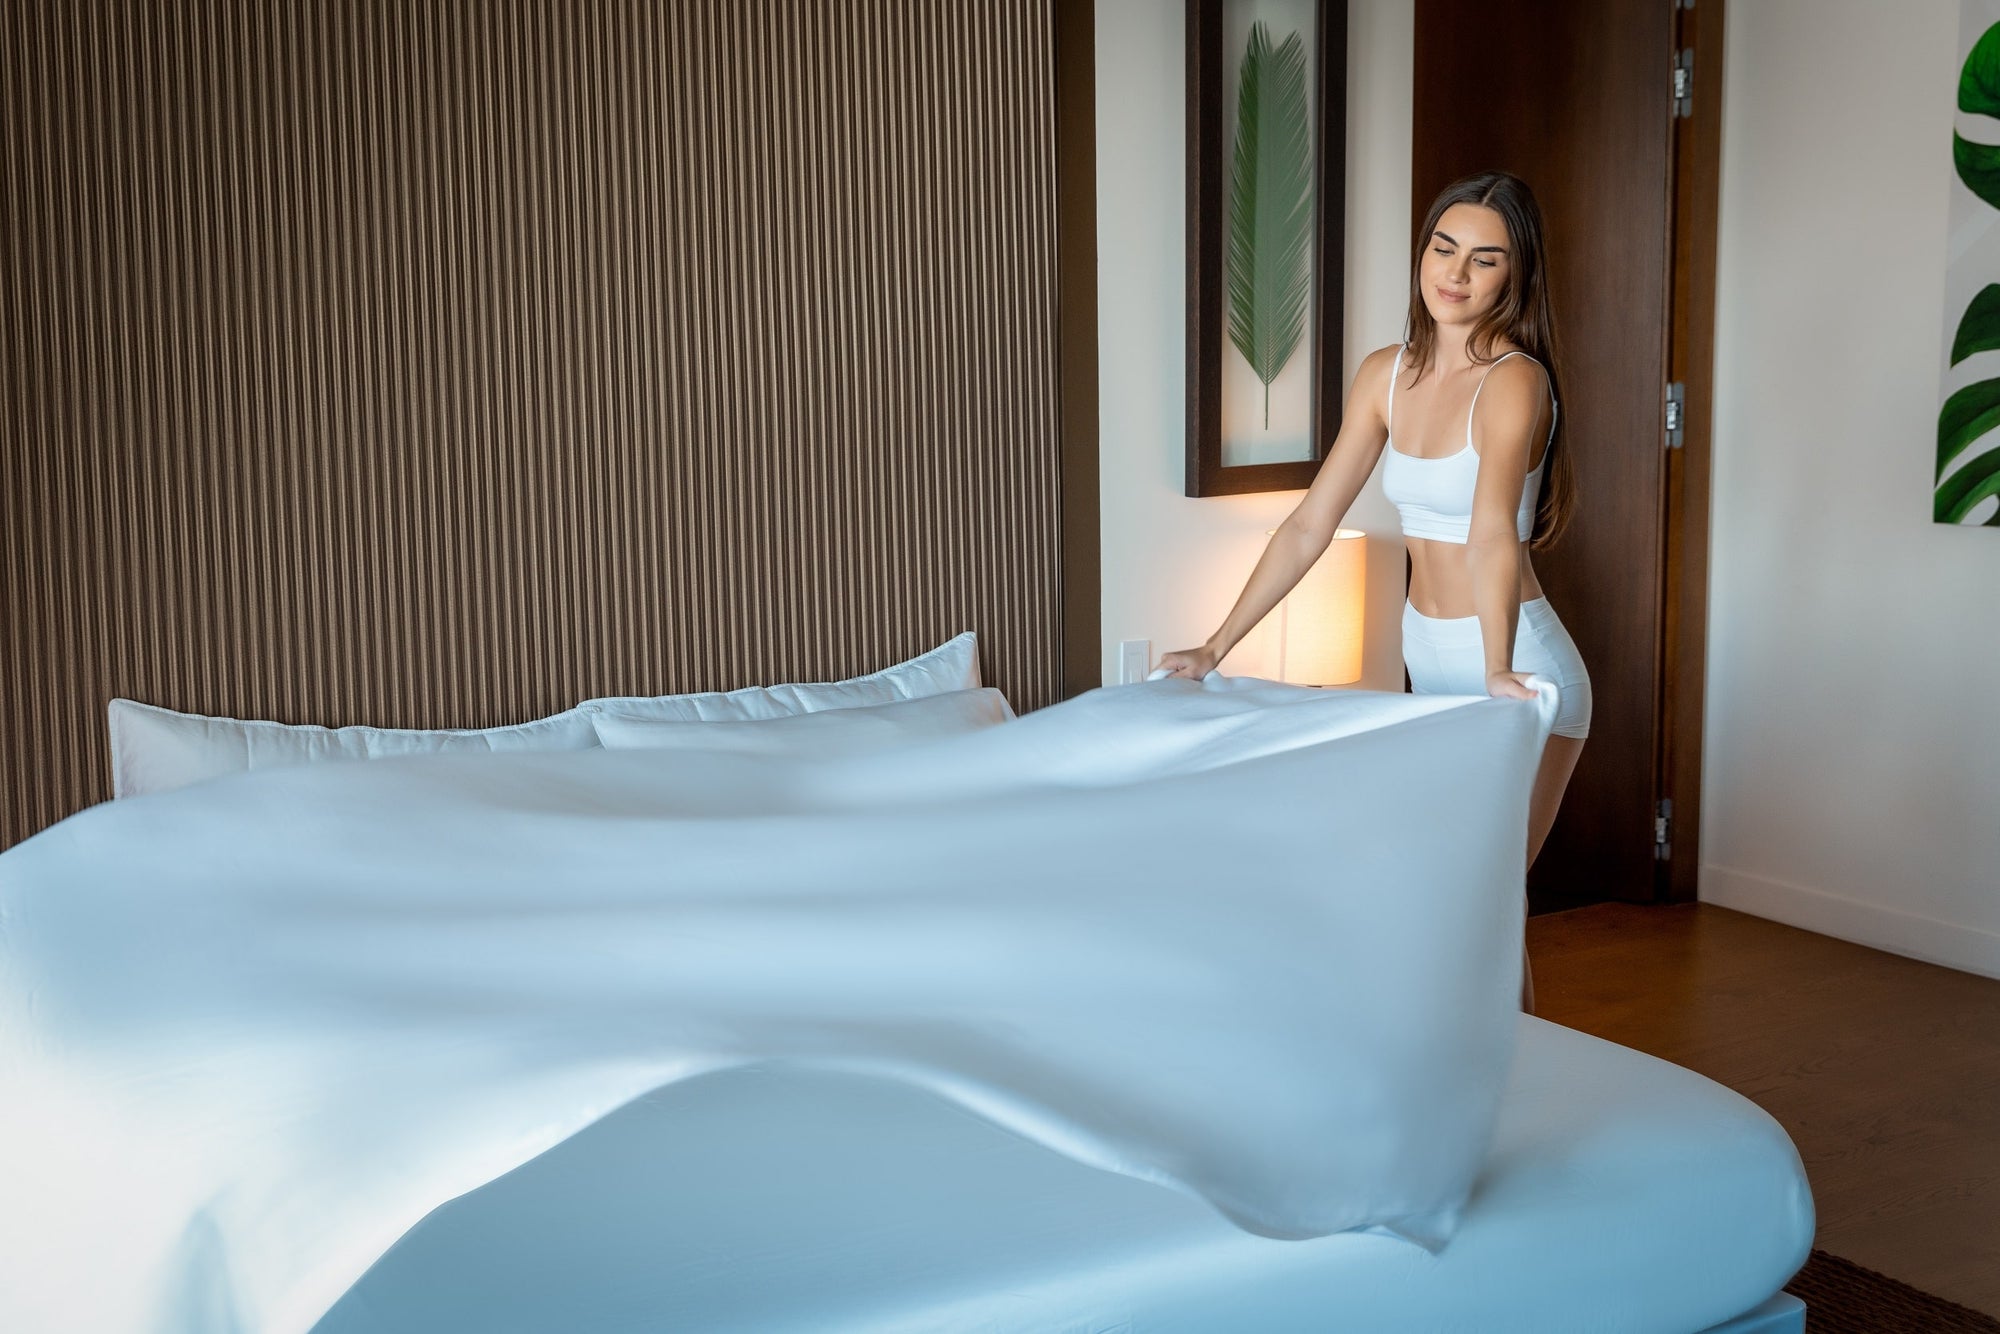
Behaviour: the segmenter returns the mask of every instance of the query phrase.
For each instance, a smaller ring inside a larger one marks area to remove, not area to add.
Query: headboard
[[[655,3],[426,0],[277,5],[255,0],[71,0],[0,7],[6,156],[1,166],[5,563],[0,578],[0,847],[109,794],[103,708],[115,694],[191,711],[340,725],[482,726],[536,717],[596,693],[685,691],[865,673],[975,628],[987,679],[1025,711],[1094,681],[1098,666],[1089,0],[683,0]]]

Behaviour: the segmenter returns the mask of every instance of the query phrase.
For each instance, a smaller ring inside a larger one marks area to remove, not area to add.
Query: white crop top
[[[1393,398],[1403,350],[1399,348],[1393,368],[1385,416],[1391,429],[1383,475],[1383,492],[1399,511],[1404,535],[1462,544],[1468,542],[1479,457],[1472,447],[1472,412],[1485,379],[1483,374],[1468,411],[1465,445],[1449,456],[1428,458],[1401,453],[1393,444]],[[1517,515],[1517,535],[1524,542],[1531,538],[1542,479],[1555,431],[1554,413],[1560,409],[1552,400],[1552,422],[1541,458],[1525,478]],[[1508,357],[1527,354],[1511,350],[1495,360],[1494,366]]]

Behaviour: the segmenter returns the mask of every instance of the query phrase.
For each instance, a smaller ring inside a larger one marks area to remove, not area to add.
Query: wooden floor
[[[1773,1114],[1798,1145],[1816,1198],[1819,1248],[2000,1318],[2000,981],[1929,965],[1709,905],[1659,907],[1601,904],[1529,919],[1528,934],[1540,1016],[1673,1061],[1739,1091]]]

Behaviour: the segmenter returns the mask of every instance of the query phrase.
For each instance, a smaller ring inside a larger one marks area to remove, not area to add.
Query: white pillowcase
[[[110,701],[109,716],[114,797],[123,798],[168,791],[234,772],[336,760],[354,760],[433,753],[579,750],[598,745],[590,718],[578,708],[522,724],[482,729],[423,730],[349,726],[336,729],[183,713],[120,698]]]
[[[827,757],[865,754],[925,740],[971,732],[1010,720],[1015,715],[998,689],[982,688],[876,705],[822,710],[771,719],[735,722],[678,722],[601,712],[592,716],[601,744],[608,749],[702,750],[746,754]]]
[[[683,722],[748,721],[883,704],[979,688],[976,635],[969,631],[922,655],[868,675],[834,683],[789,684],[732,691],[655,697],[605,697],[548,717],[516,725],[482,729],[398,729],[352,726],[339,729],[183,713],[120,698],[109,703],[109,723],[114,797],[123,798],[176,789],[233,772],[317,762],[434,753],[588,749],[600,744],[592,720],[611,711],[631,719]]]
[[[613,713],[630,718],[683,722],[726,722],[749,721],[878,704],[980,688],[976,634],[967,631],[931,651],[881,671],[834,683],[785,684],[724,692],[646,697],[606,697],[586,701],[581,707],[592,714]]]

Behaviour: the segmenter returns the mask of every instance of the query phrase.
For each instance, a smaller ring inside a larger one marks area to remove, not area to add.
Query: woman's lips
[[[1442,288],[1433,289],[1441,299],[1448,302],[1461,302],[1469,299],[1469,294],[1455,293]]]

